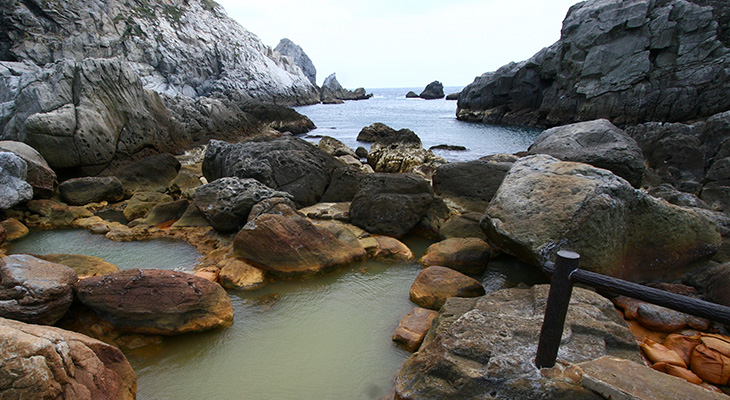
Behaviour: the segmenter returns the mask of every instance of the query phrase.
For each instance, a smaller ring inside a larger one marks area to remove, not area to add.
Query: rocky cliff
[[[274,50],[285,56],[291,57],[293,60],[295,65],[299,66],[302,71],[312,84],[316,86],[316,68],[311,60],[301,47],[297,45],[287,38],[282,38]]]
[[[730,88],[730,35],[727,26],[730,15],[730,7],[724,0],[630,0],[626,1],[590,0],[572,6],[564,21],[559,41],[525,61],[506,65],[496,71],[483,74],[460,93],[457,114],[459,119],[483,122],[551,126],[606,117],[620,126],[651,121],[685,121],[706,117],[730,109],[730,98],[726,94]]]
[[[85,2],[25,0],[0,2],[0,138],[26,142],[40,152],[54,169],[67,169],[72,174],[95,174],[116,160],[162,152],[176,151],[211,137],[232,140],[264,133],[278,122],[252,111],[256,103],[301,104],[318,102],[319,92],[292,61],[266,46],[254,35],[229,18],[217,3],[207,0],[176,0],[157,2],[146,0],[111,2],[96,0]]]

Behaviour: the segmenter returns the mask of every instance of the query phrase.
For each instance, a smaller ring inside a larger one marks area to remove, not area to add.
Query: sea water
[[[368,100],[348,101],[342,104],[319,104],[297,107],[298,112],[310,118],[318,127],[307,135],[309,141],[317,143],[322,135],[334,137],[354,149],[360,146],[369,148],[370,144],[356,141],[357,136],[362,128],[377,122],[383,123],[397,130],[406,128],[412,130],[421,138],[424,148],[445,144],[466,147],[466,151],[433,150],[435,153],[450,162],[473,160],[483,156],[499,153],[514,153],[527,150],[541,132],[540,129],[519,127],[481,124],[460,121],[455,118],[457,101],[441,99],[426,100],[418,98],[406,98],[405,94],[409,91],[419,92],[424,88],[389,88],[367,90],[374,95]],[[443,90],[448,94],[461,91],[461,87],[447,87]]]

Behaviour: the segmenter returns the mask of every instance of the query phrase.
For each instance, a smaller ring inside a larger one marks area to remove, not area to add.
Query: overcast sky
[[[336,72],[338,81],[346,88],[423,87],[435,79],[447,86],[461,86],[472,82],[475,77],[512,61],[522,61],[559,39],[562,21],[568,10],[578,0],[276,0],[217,0],[231,16],[273,49],[281,38],[288,38],[303,48],[316,67],[318,85],[331,73]]]

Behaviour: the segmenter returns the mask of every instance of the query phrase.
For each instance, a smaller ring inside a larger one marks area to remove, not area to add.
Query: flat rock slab
[[[688,399],[726,400],[729,398],[722,394],[712,392],[697,385],[689,383],[682,379],[662,373],[628,360],[607,356],[576,365],[582,376],[581,385],[586,388],[598,393],[606,399],[619,400],[665,400]]]

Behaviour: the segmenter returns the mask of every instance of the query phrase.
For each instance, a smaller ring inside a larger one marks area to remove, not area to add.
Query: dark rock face
[[[54,327],[33,325],[7,319],[0,318],[0,341],[3,345],[0,349],[0,376],[8,377],[0,388],[0,398],[7,399],[88,399],[111,400],[133,400],[136,396],[137,381],[135,373],[122,351],[115,347],[81,334]]]
[[[297,45],[287,38],[282,38],[274,50],[285,56],[291,57],[296,65],[301,69],[304,74],[315,87],[316,85],[316,69],[313,63],[301,47]]]
[[[363,100],[372,97],[372,94],[367,94],[364,88],[358,88],[353,91],[348,90],[343,88],[336,78],[336,74],[334,73],[327,77],[323,83],[320,94],[321,100],[324,103],[340,103],[344,100]]]
[[[64,200],[72,205],[83,205],[94,202],[108,201],[112,202],[121,201],[124,197],[124,187],[117,177],[85,177],[70,179],[59,184],[59,191]]]
[[[67,266],[46,261],[27,255],[13,255],[0,259],[0,316],[30,323],[51,325],[58,321],[67,311],[73,300],[73,291],[74,285],[78,279],[75,271]]]
[[[434,198],[433,190],[427,181],[418,176],[410,174],[387,174],[377,173],[366,175],[361,182],[360,187],[350,206],[350,217],[353,224],[371,233],[399,236],[404,235],[414,228],[427,212]]]
[[[407,98],[418,98],[419,96],[418,94],[412,91],[410,91],[404,96]]]
[[[294,134],[302,134],[310,131],[316,128],[315,124],[307,117],[299,113],[291,108],[279,105],[267,103],[248,103],[242,108],[248,113],[255,117],[261,122],[282,133],[287,132]]]
[[[0,152],[0,210],[10,208],[16,205],[27,201],[33,199],[33,189],[31,185],[26,182],[27,176],[27,164],[22,158],[15,154],[10,152]]]
[[[307,206],[318,202],[330,183],[332,171],[342,164],[330,155],[322,151],[315,146],[301,139],[290,137],[281,137],[277,138],[259,138],[245,142],[233,144],[214,140],[210,142],[203,163],[203,173],[210,182],[222,177],[252,178],[274,189],[290,193],[298,206]]]
[[[254,205],[266,199],[275,198],[282,198],[291,199],[292,197],[289,193],[274,190],[254,179],[250,178],[224,177],[202,186],[197,189],[193,199],[193,203],[213,228],[219,231],[235,231],[245,224]]]
[[[562,160],[587,163],[599,168],[607,169],[627,180],[635,187],[639,188],[642,182],[645,168],[643,154],[636,141],[621,130],[616,127],[608,120],[600,119],[601,120],[589,121],[566,125],[549,129],[543,132],[528,149],[528,154],[547,154]]]
[[[23,142],[11,141],[0,141],[0,151],[6,151],[14,153],[23,159],[27,165],[27,177],[26,181],[33,187],[34,198],[50,198],[55,192],[57,184],[57,179],[56,174],[50,167],[40,153]]]
[[[425,99],[437,99],[444,98],[443,84],[438,81],[433,81],[425,87],[418,97]]]
[[[564,21],[560,40],[553,45],[540,51],[527,61],[505,65],[495,72],[485,73],[465,88],[460,95],[457,116],[463,120],[508,123],[526,125],[553,126],[605,117],[620,126],[652,121],[684,121],[708,116],[730,109],[730,98],[724,94],[730,89],[730,80],[725,79],[730,62],[726,28],[718,22],[728,20],[730,11],[724,2],[672,0],[664,1],[636,0],[628,2],[614,2],[594,0],[578,4],[570,9]]]
[[[414,132],[409,129],[396,130],[382,123],[376,123],[363,128],[359,133],[356,140],[364,142],[379,142],[386,145],[397,143],[410,144],[421,146],[422,144],[420,139]]]
[[[449,163],[438,167],[433,176],[433,184],[434,190],[438,195],[461,198],[467,201],[480,203],[485,207],[492,198],[501,184],[507,172],[513,164],[512,162],[497,162],[486,159],[480,159],[472,161]]]
[[[452,298],[448,300],[437,317],[418,352],[406,360],[396,377],[396,399],[484,399],[488,398],[513,399],[600,399],[598,395],[564,378],[554,379],[540,373],[533,364],[549,286],[539,285],[529,289],[504,289],[476,299]],[[564,330],[572,334],[565,335],[560,347],[558,358],[574,363],[585,361],[608,355],[641,362],[640,352],[632,334],[609,300],[587,290],[574,288]]]
[[[181,166],[180,162],[170,154],[166,153],[147,157],[107,173],[116,177],[121,181],[124,187],[126,194],[131,195],[136,192],[143,191],[157,191],[164,192],[169,186],[172,181],[176,178]]]
[[[80,301],[93,310],[101,318],[109,322],[119,331],[161,335],[172,335],[216,329],[229,326],[233,320],[233,312],[230,300],[224,289],[219,285],[194,275],[166,270],[148,270],[132,269],[102,276],[89,277],[79,282],[76,289],[76,293]]]

